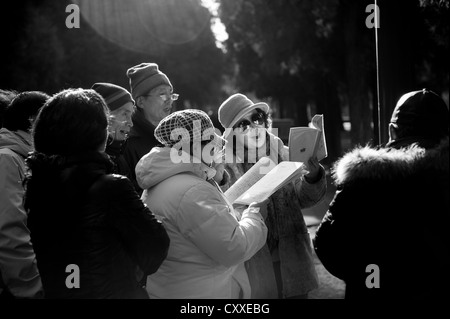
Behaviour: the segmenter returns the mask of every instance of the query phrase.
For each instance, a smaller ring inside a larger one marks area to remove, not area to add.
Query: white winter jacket
[[[250,259],[266,242],[267,230],[262,217],[256,208],[245,209],[240,218],[218,187],[212,181],[208,181],[208,176],[214,175],[210,168],[200,163],[173,163],[170,158],[170,148],[155,147],[139,161],[136,167],[136,175],[139,186],[145,189],[142,199],[158,219],[162,220],[170,238],[170,246],[167,258],[156,272],[147,278],[147,290],[151,298],[250,298],[250,287],[243,261]]]

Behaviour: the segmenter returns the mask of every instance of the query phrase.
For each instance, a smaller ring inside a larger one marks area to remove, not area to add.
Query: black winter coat
[[[147,293],[138,282],[137,272],[148,276],[157,270],[167,255],[169,243],[169,238],[163,226],[142,202],[128,179],[122,176],[110,174],[112,164],[104,153],[93,153],[66,159],[52,159],[37,155],[29,157],[27,161],[33,173],[27,185],[25,206],[29,212],[28,223],[46,298],[148,298]],[[80,288],[67,288],[67,282],[75,283],[73,270],[65,269],[69,264],[78,266],[80,277]]]
[[[374,149],[368,147],[356,149],[346,155],[335,165],[334,174],[338,188],[330,207],[316,233],[314,245],[318,257],[329,272],[346,282],[346,298],[433,298],[446,296],[450,285],[448,273],[450,268],[449,203],[449,157],[448,138],[438,146],[427,150],[420,147],[411,147],[403,149],[384,148]],[[377,265],[379,272],[379,288],[369,288],[376,283],[375,270],[368,265]]]
[[[141,195],[143,191],[139,186],[136,180],[135,168],[140,159],[145,155],[150,152],[151,149],[156,146],[161,146],[161,143],[158,142],[154,135],[155,127],[150,122],[146,120],[143,110],[139,108],[133,115],[133,126],[131,129],[130,135],[125,145],[123,153],[123,157],[128,165],[130,171],[130,175],[129,177],[139,195]]]
[[[126,161],[123,156],[123,151],[126,145],[126,141],[120,141],[114,140],[109,135],[108,137],[107,144],[105,152],[109,156],[114,165],[113,173],[118,174],[125,176],[130,179],[132,176],[131,171]]]

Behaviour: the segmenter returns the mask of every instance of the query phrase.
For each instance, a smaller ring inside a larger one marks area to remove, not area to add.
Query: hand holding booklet
[[[306,172],[305,167],[303,163],[286,161],[280,162],[277,166],[269,157],[263,157],[225,192],[225,194],[230,201],[234,204],[250,205],[253,202],[261,202],[267,199],[274,193],[285,185]]]
[[[290,129],[289,140],[289,159],[292,161],[307,163],[310,158],[316,156],[319,161],[328,156],[325,138],[323,119],[323,115],[315,115],[312,119],[309,127],[294,127]]]

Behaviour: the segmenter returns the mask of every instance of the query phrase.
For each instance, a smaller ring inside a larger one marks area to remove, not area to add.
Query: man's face
[[[116,140],[120,141],[124,141],[127,137],[133,124],[132,121],[132,115],[134,111],[134,106],[132,102],[128,102],[119,108],[115,110],[110,112],[109,123],[109,134]]]
[[[138,107],[140,107],[144,110],[145,117],[149,122],[156,126],[162,119],[170,114],[172,109],[173,100],[171,99],[172,89],[169,85],[161,85],[151,90],[148,94],[147,94],[139,98]]]

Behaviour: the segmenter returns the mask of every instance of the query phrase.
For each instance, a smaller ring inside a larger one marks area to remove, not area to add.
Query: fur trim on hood
[[[368,146],[356,148],[345,155],[339,160],[335,164],[333,168],[333,175],[336,185],[348,184],[361,178],[366,179],[390,181],[399,178],[403,178],[411,175],[418,169],[430,169],[443,171],[448,173],[449,157],[449,141],[446,137],[437,147],[427,150],[415,144],[402,149],[386,148],[375,149]]]

